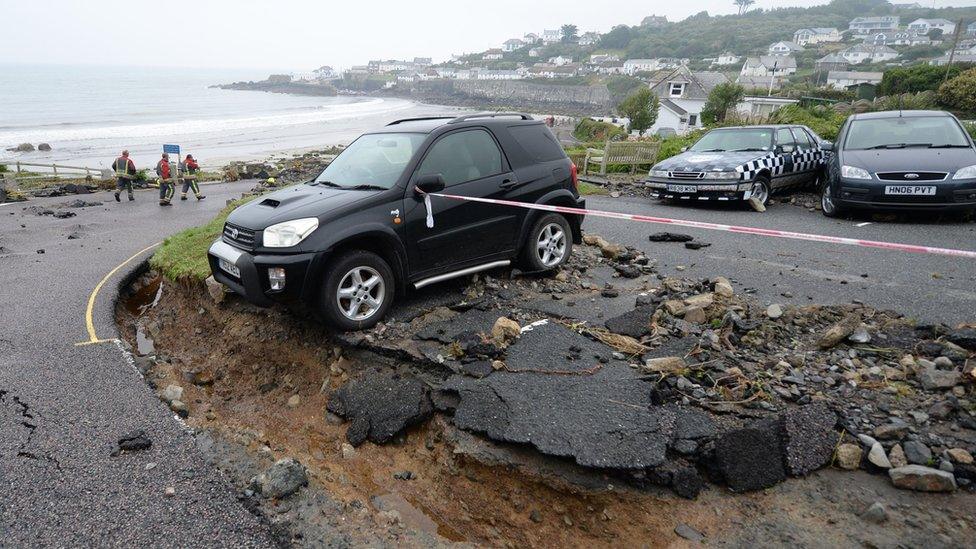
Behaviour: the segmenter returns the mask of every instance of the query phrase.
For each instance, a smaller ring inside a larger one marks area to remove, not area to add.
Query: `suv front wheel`
[[[555,270],[567,261],[571,255],[573,239],[572,231],[568,222],[563,216],[556,214],[546,214],[536,221],[532,228],[524,245],[522,261],[527,270],[531,272]]]
[[[391,269],[383,258],[372,252],[358,250],[342,254],[330,265],[325,274],[325,283],[321,298],[321,310],[327,322],[344,331],[367,329],[378,323],[385,315],[393,300],[395,291],[395,280]]]

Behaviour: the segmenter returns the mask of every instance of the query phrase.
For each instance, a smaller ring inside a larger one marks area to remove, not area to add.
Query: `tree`
[[[709,94],[701,114],[703,122],[707,125],[725,121],[728,112],[742,101],[745,95],[745,90],[743,86],[729,82],[716,85]]]
[[[927,33],[928,38],[933,41],[939,41],[943,39],[944,33],[942,29],[934,28]]]
[[[947,71],[945,67],[923,64],[908,67],[894,68],[885,71],[882,81],[878,88],[879,96],[908,93],[917,93],[928,90],[937,91],[946,78]],[[960,64],[954,64],[948,70],[948,77],[952,79],[973,65]]]
[[[976,113],[976,69],[969,69],[948,81],[939,88],[938,97],[939,103],[948,108],[968,115]]]
[[[733,2],[738,8],[738,15],[742,15],[747,12],[750,7],[755,4],[755,0],[734,0]]]
[[[618,111],[623,116],[629,118],[630,122],[629,131],[638,131],[641,136],[656,122],[658,116],[659,104],[659,100],[649,87],[643,87],[629,96],[618,105]]]
[[[578,42],[578,26],[571,24],[566,24],[561,27],[561,41],[565,43],[573,43]]]

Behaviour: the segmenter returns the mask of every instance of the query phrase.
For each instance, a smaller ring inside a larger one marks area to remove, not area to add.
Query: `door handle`
[[[503,189],[510,189],[516,187],[519,183],[515,178],[507,177],[500,183],[499,187]]]

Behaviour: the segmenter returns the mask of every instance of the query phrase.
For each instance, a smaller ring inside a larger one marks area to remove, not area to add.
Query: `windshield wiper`
[[[319,184],[331,187],[338,188],[343,188],[342,186],[337,184],[330,181],[324,180],[320,181],[316,180],[309,183],[312,185],[317,185]]]
[[[715,149],[711,149],[697,150],[693,152],[725,152],[725,149],[716,148]]]
[[[928,149],[929,148],[971,148],[967,145],[955,144],[941,144],[939,145],[929,145]]]
[[[340,187],[346,190],[387,190],[387,188],[381,186],[370,184],[362,184],[349,187]]]
[[[892,144],[886,144],[869,147],[865,150],[886,149],[898,149],[910,147],[930,147],[933,145],[930,143],[896,143]]]
[[[741,149],[737,149],[730,152],[762,152],[766,150],[767,149],[759,148],[745,148]]]

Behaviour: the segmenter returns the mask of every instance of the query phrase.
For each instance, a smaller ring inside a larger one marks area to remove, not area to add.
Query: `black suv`
[[[821,192],[822,213],[831,218],[855,209],[875,209],[898,210],[909,209],[943,211],[962,210],[976,210],[976,146],[957,118],[950,113],[939,111],[884,111],[850,116],[840,131],[834,154],[827,171],[828,176]]]
[[[433,227],[428,226],[423,193],[445,192],[454,195],[583,208],[586,202],[578,194],[576,169],[545,124],[524,114],[496,113],[446,117],[435,116],[400,120],[365,134],[348,146],[315,180],[264,195],[231,212],[220,238],[208,250],[213,277],[256,305],[268,306],[275,302],[308,306],[337,328],[348,330],[369,328],[383,318],[395,296],[407,290],[520,261],[526,271],[552,271],[570,257],[573,242],[580,243],[582,216],[431,196]]]

